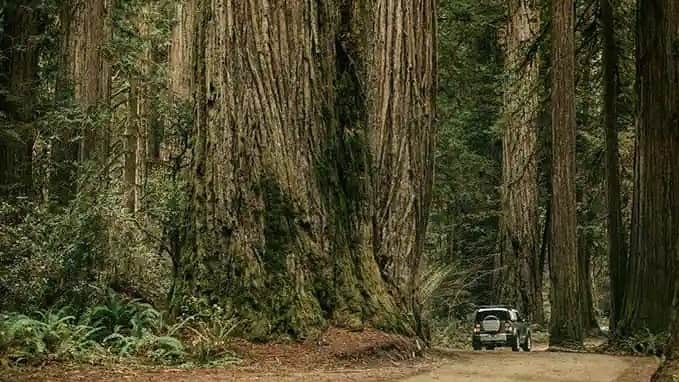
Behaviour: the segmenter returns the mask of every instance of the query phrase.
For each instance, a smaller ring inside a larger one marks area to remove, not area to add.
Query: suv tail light
[[[474,328],[474,333],[480,333],[481,329],[481,328],[480,324],[476,324]]]
[[[510,322],[506,322],[505,325],[505,331],[508,332],[512,332],[513,330],[513,328]]]

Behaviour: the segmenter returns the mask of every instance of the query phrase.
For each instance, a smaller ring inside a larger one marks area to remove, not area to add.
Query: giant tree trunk
[[[38,64],[39,52],[37,43],[41,28],[37,2],[26,2],[26,4],[9,5],[3,10],[5,14],[3,29],[3,34],[0,38],[0,107],[6,120],[0,119],[0,196],[28,196],[33,192],[32,169],[32,155],[35,130],[33,126],[38,74]]]
[[[503,172],[501,234],[501,244],[500,279],[497,288],[499,302],[510,303],[516,306],[536,323],[544,322],[539,247],[538,185],[537,164],[537,119],[539,111],[539,98],[537,90],[539,78],[539,67],[536,59],[528,57],[527,50],[537,37],[540,25],[538,5],[529,0],[513,0],[508,3],[509,15],[504,42],[506,72],[508,73],[504,99],[505,111],[503,141]]]
[[[175,302],[194,295],[226,306],[250,325],[248,332],[259,338],[281,332],[303,337],[330,322],[347,327],[373,326],[411,332],[415,283],[424,240],[432,179],[435,58],[435,9],[433,0],[326,1],[320,2],[309,0],[271,4],[265,1],[199,0],[195,43],[195,113],[189,238],[180,260]]]
[[[677,263],[679,255],[679,142],[679,59],[677,52],[679,45],[679,4],[674,0],[641,0],[639,4],[637,68],[640,107],[637,131],[637,145],[629,278],[622,313],[619,332],[624,335],[647,329],[655,333],[667,331],[676,287]]]
[[[550,346],[582,346],[583,333],[579,312],[579,296],[576,213],[575,162],[576,122],[575,105],[575,63],[574,28],[575,20],[573,0],[553,0],[552,57],[552,153],[552,216],[550,249],[551,305]]]
[[[606,150],[606,190],[608,213],[607,218],[608,252],[610,283],[610,309],[609,324],[611,333],[615,333],[621,315],[627,268],[627,250],[622,217],[621,187],[620,183],[618,138],[616,106],[618,93],[617,73],[618,67],[618,52],[614,28],[615,22],[614,4],[618,2],[614,0],[600,0],[601,12],[601,31],[603,43],[603,63],[604,97],[603,108]]]

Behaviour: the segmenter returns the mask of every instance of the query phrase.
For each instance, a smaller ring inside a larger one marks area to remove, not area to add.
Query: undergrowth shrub
[[[623,339],[621,343],[624,351],[639,355],[652,355],[660,357],[663,356],[665,347],[668,342],[670,337],[668,333],[653,333],[647,329],[642,331],[641,331],[634,335]]]
[[[0,317],[0,355],[14,363],[31,363],[47,360],[67,360],[78,359],[83,360],[96,353],[102,348],[90,338],[97,329],[81,324],[76,323],[75,317],[66,314],[66,309],[56,311],[38,312],[35,317],[18,314],[12,314]]]
[[[224,365],[238,362],[238,357],[230,348],[232,336],[239,322],[221,315],[208,317],[188,316],[177,322],[169,322],[163,314],[148,304],[110,292],[104,302],[85,311],[79,318],[72,314],[76,309],[68,307],[57,310],[37,311],[31,315],[17,314],[0,315],[0,363],[33,364],[49,361],[64,361],[97,362],[110,358],[123,359],[137,359],[148,363],[166,365]]]

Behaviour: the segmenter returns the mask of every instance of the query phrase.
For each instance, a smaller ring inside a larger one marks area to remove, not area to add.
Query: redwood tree
[[[539,111],[539,66],[537,60],[528,53],[531,46],[537,39],[540,27],[539,5],[533,0],[513,0],[508,2],[508,18],[505,29],[504,44],[507,79],[504,100],[503,161],[502,212],[500,230],[501,235],[500,271],[499,284],[496,291],[498,302],[514,304],[535,322],[543,322],[542,277],[542,267],[540,263],[539,237],[537,150],[537,119]]]
[[[603,68],[604,96],[603,109],[606,149],[606,192],[608,213],[607,218],[608,250],[610,285],[610,310],[609,323],[611,332],[615,332],[620,317],[626,280],[627,262],[627,248],[622,217],[622,211],[618,136],[616,107],[618,92],[618,82],[617,78],[618,64],[618,52],[614,27],[615,23],[615,12],[616,0],[600,0],[601,14],[601,32],[603,44]]]
[[[424,241],[431,192],[435,75],[435,11],[434,0],[322,1],[268,2],[264,1],[202,0],[196,2],[194,45],[194,117],[189,236],[179,262],[175,304],[194,296],[225,306],[250,325],[248,332],[256,338],[282,332],[302,337],[330,322],[355,329],[366,325],[409,331],[416,305],[414,289]]]
[[[679,258],[679,148],[679,4],[673,0],[640,0],[638,6],[637,77],[639,101],[639,114],[637,130],[637,143],[629,276],[619,331],[623,336],[647,329],[655,333],[667,331],[672,313],[672,303],[675,296],[677,272],[677,262]]]
[[[111,66],[106,54],[105,45],[109,40],[111,29],[111,18],[112,1],[100,0],[64,0],[60,5],[61,44],[60,49],[59,74],[57,85],[57,100],[67,106],[73,104],[86,113],[96,112],[99,107],[107,106],[110,96]],[[77,131],[70,129],[61,129],[59,139],[53,147],[52,158],[56,167],[50,176],[50,189],[51,199],[65,202],[73,198],[74,184],[77,178],[75,164],[95,160],[103,167],[103,157],[107,155],[109,147],[110,133],[104,125]]]
[[[577,249],[575,166],[576,117],[575,110],[575,18],[574,0],[554,0],[552,10],[552,174],[552,213],[550,249],[551,305],[550,346],[581,346],[583,337],[582,323],[579,312],[579,271]]]
[[[63,60],[61,68],[64,72],[62,76],[62,90],[65,89],[72,94],[76,104],[86,110],[90,110],[107,102],[110,95],[111,65],[106,56],[105,45],[109,40],[110,34],[110,12],[112,8],[112,2],[104,0],[68,0],[64,2],[61,22],[63,26],[63,44],[62,48]],[[84,131],[79,150],[79,161],[93,159],[97,152],[102,152],[106,150],[107,137],[108,131]]]
[[[34,117],[34,109],[37,92],[39,47],[38,43],[42,23],[37,1],[31,1],[24,4],[8,4],[1,11],[5,12],[4,23],[1,27],[3,33],[0,39],[0,195],[25,196],[32,193],[32,153],[35,134]]]

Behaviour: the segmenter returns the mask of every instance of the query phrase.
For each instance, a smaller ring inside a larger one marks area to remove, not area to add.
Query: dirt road
[[[5,374],[0,369],[0,381],[17,382],[120,382],[196,382],[269,381],[292,382],[299,381],[322,382],[358,381],[365,382],[501,382],[648,382],[659,365],[654,358],[617,357],[604,355],[538,352],[528,353],[513,353],[509,351],[481,352],[476,353],[460,351],[447,353],[443,356],[429,357],[427,361],[411,362],[392,362],[372,364],[356,364],[339,367],[328,366],[316,369],[301,370],[294,368],[282,367],[276,370],[246,367],[194,370],[169,369],[159,370],[139,370],[129,369],[113,370],[78,368],[69,371],[57,369],[37,370],[33,373]]]
[[[658,362],[652,358],[617,357],[607,355],[541,352],[525,353],[513,353],[509,351],[497,351],[493,352],[457,352],[450,355],[451,359],[445,362],[431,371],[403,380],[403,382],[512,382],[634,382],[648,382],[658,366]]]

